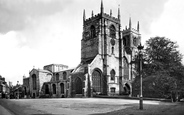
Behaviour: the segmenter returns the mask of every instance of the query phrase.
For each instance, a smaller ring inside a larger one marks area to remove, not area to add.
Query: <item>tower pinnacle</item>
[[[85,10],[84,8],[83,15],[83,20],[84,22],[86,18],[85,14]]]
[[[137,26],[137,30],[139,33],[139,22],[138,20]]]
[[[129,29],[133,28],[132,27],[131,20],[131,16],[129,19]]]
[[[118,5],[118,18],[120,21],[120,5]]]
[[[110,9],[110,16],[112,16],[112,9]]]
[[[103,1],[103,0],[101,0],[101,14],[105,13],[104,12]]]
[[[94,16],[93,9],[92,11],[92,18]]]

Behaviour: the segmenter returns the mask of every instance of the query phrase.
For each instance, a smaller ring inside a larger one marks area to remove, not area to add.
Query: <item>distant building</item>
[[[8,96],[10,92],[9,87],[6,81],[5,82],[5,78],[0,75],[0,98],[7,98],[7,96]]]
[[[24,94],[24,97],[27,97],[25,98],[30,97],[30,87],[29,83],[30,85],[29,81],[29,77],[26,78],[26,76],[23,76],[23,86],[22,84],[23,88],[24,93],[23,91]]]
[[[74,69],[68,69],[66,70],[61,71],[57,72],[55,72],[54,71],[53,76],[50,82],[46,82],[45,81],[44,86],[42,90],[43,94],[45,94],[46,97],[68,97],[69,95],[69,89],[70,91],[69,82],[70,82],[69,77],[73,70]]]
[[[24,98],[25,94],[24,96],[24,89],[23,85],[19,84],[18,84],[14,86],[13,86],[11,90],[11,93],[10,98],[12,98],[19,99]]]
[[[38,97],[65,97],[68,95],[68,91],[67,87],[68,83],[69,85],[68,80],[69,82],[68,77],[73,69],[68,69],[68,66],[60,64],[51,64],[43,67],[43,69],[37,69],[33,68],[29,73],[29,77],[25,77],[24,75],[23,79],[24,93],[26,96],[27,97],[35,98]]]

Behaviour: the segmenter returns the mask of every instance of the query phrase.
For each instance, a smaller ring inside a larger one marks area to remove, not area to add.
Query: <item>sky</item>
[[[43,69],[43,65],[54,64],[62,64],[67,65],[71,68],[76,67],[80,62],[82,32],[83,26],[83,11],[85,8],[86,18],[92,17],[91,16],[92,9],[95,15],[100,12],[100,6],[101,0],[0,0],[0,75],[6,78],[6,82],[11,81],[15,85],[18,80],[21,85],[24,75],[28,78],[30,71],[34,68],[38,68]],[[184,39],[182,34],[184,25],[184,0],[103,0],[104,11],[109,14],[112,8],[112,16],[117,17],[118,5],[120,9],[121,19],[121,25],[123,30],[128,24],[130,16],[132,20],[132,25],[135,29],[138,20],[140,24],[140,32],[142,36],[142,44],[151,37],[159,36],[166,37],[178,43],[180,53],[184,54],[184,44],[183,46]]]

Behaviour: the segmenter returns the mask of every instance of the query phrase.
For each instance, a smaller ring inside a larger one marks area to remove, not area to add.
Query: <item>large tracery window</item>
[[[111,24],[110,29],[110,37],[115,38],[116,38],[116,30],[113,24],[112,26]]]
[[[115,72],[113,68],[110,72],[111,78],[111,80],[115,80]]]
[[[103,86],[102,83],[102,77],[100,72],[96,70],[92,73],[93,89],[93,92],[101,92],[102,93]]]
[[[82,89],[83,87],[82,84],[83,86],[82,81],[78,76],[75,80],[75,81],[76,94],[82,94]]]
[[[91,38],[97,37],[96,36],[95,26],[92,25],[90,29],[91,31]]]

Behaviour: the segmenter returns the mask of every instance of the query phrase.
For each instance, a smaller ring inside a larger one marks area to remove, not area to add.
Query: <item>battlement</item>
[[[84,22],[88,23],[89,22],[93,20],[97,20],[96,19],[100,18],[100,14],[101,13],[97,14],[85,20]]]
[[[103,14],[99,13],[95,15],[85,20],[84,19],[84,23],[88,23],[95,20],[100,18],[104,18],[112,21],[116,23],[120,23],[120,19],[114,17],[106,13],[101,13]]]
[[[138,30],[134,28],[126,28],[122,30],[125,31],[137,31],[138,33]]]
[[[124,29],[123,29],[122,33],[125,34],[131,32],[139,35],[139,31],[137,29],[133,28],[126,28]]]
[[[109,18],[116,21],[121,21],[119,19],[109,15],[109,14],[104,13],[101,15],[105,18],[108,18],[109,20]]]

